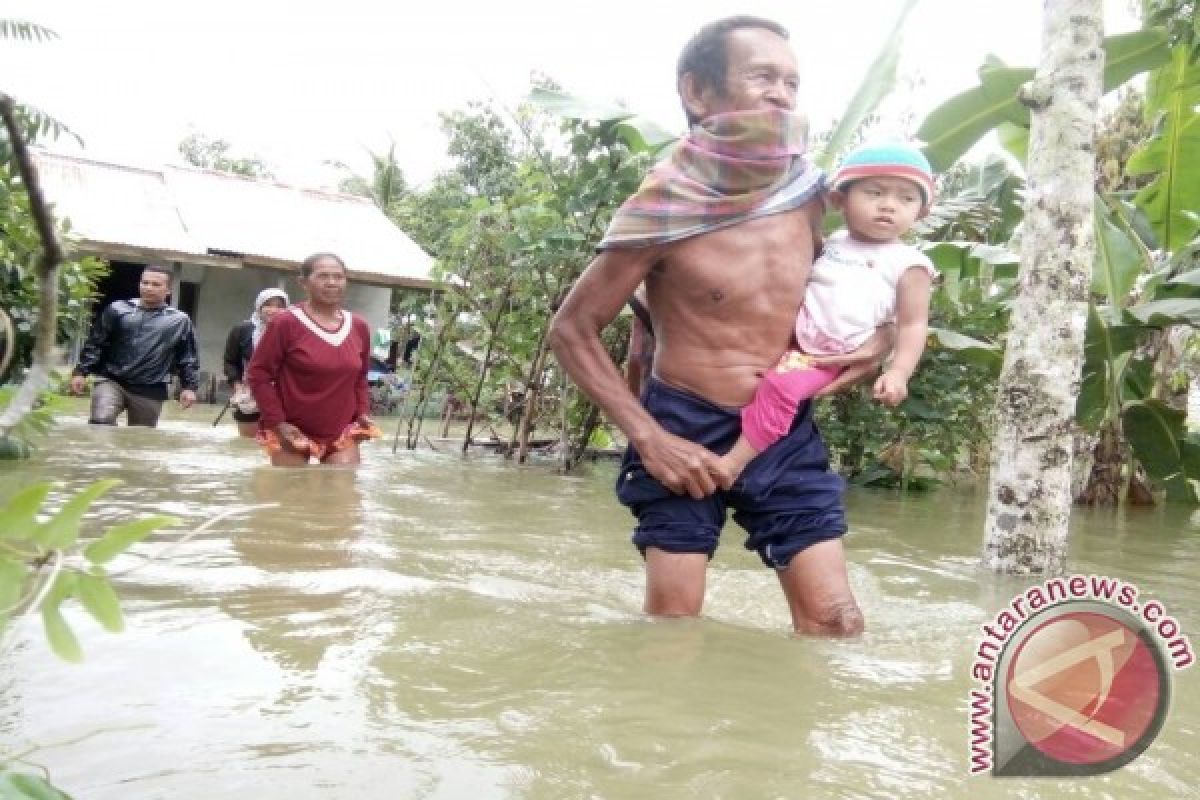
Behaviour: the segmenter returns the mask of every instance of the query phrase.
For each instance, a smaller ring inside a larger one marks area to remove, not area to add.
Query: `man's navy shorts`
[[[798,411],[789,434],[751,461],[732,488],[699,500],[675,494],[646,472],[638,452],[630,445],[624,456],[616,486],[618,498],[638,519],[632,540],[643,554],[648,546],[674,553],[703,553],[712,558],[729,507],[734,508],[733,520],[749,533],[745,548],[757,551],[767,567],[785,568],[795,554],[820,541],[837,538],[846,533],[842,478],[829,470],[827,452],[812,418],[812,402],[805,402]],[[651,378],[645,386],[641,403],[666,431],[701,445],[720,455],[728,451],[741,433],[740,410],[718,406],[698,396]]]

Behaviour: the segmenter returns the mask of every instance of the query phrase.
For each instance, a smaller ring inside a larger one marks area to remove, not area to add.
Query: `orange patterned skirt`
[[[322,461],[327,457],[350,446],[369,439],[381,438],[382,432],[373,424],[365,426],[356,421],[346,426],[340,435],[330,441],[322,441],[303,433],[284,440],[273,430],[259,430],[256,435],[256,440],[271,454],[286,452],[303,455]]]

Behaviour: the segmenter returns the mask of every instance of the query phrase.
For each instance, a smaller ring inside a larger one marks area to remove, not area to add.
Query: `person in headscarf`
[[[302,261],[299,280],[307,298],[276,317],[269,325],[246,370],[246,381],[261,411],[257,437],[274,466],[306,466],[314,460],[322,464],[355,465],[360,462],[359,443],[382,435],[370,419],[368,376],[372,335],[365,319],[344,308],[348,275],[343,259],[332,253],[315,253]]]
[[[250,318],[237,324],[228,335],[224,355],[224,372],[232,391],[230,406],[241,437],[255,438],[260,415],[253,397],[244,381],[245,370],[271,318],[289,305],[288,295],[282,289],[268,288],[258,292]]]

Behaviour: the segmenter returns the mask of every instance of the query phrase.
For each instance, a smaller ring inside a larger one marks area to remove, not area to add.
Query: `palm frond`
[[[33,143],[48,137],[56,140],[65,134],[74,138],[82,147],[84,143],[81,137],[60,120],[48,113],[28,104],[22,103],[15,103],[15,112],[26,141]],[[0,154],[7,150],[6,133],[0,128]]]
[[[0,39],[17,39],[25,41],[44,41],[59,38],[57,33],[50,29],[32,22],[21,20],[0,18]]]

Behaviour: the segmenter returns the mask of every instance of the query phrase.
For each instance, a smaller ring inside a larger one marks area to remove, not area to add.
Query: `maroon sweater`
[[[370,334],[367,323],[360,317],[343,310],[344,324],[336,331],[325,330],[309,317],[298,305],[273,318],[254,351],[245,378],[261,413],[260,428],[270,430],[285,422],[290,423],[312,438],[327,442],[336,439],[350,423],[370,410],[366,376],[369,364]]]

